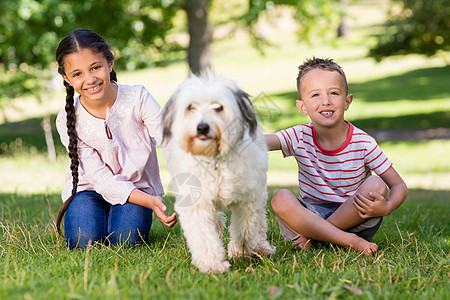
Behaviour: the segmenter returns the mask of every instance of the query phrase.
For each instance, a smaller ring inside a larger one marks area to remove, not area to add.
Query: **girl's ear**
[[[67,82],[71,87],[71,84],[68,79],[66,75],[61,75],[65,82]]]
[[[110,74],[112,72],[114,65],[114,60],[113,60],[109,62],[108,61],[109,70]]]
[[[302,114],[307,115],[308,115],[308,113],[305,106],[304,102],[301,100],[296,100],[296,107],[300,110]]]

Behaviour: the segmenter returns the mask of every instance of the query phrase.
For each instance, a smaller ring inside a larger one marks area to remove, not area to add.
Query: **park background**
[[[222,15],[211,12],[216,21],[213,34],[211,67],[219,74],[232,78],[243,89],[250,94],[264,132],[270,133],[308,120],[295,109],[297,68],[307,57],[332,57],[344,68],[354,100],[347,114],[348,121],[374,135],[410,188],[410,195],[403,206],[386,219],[374,240],[380,247],[379,253],[373,258],[363,258],[352,252],[327,246],[319,246],[310,252],[295,251],[280,237],[275,218],[269,208],[269,237],[278,250],[272,258],[257,257],[248,260],[232,261],[231,271],[226,274],[201,275],[190,264],[190,256],[178,224],[173,230],[164,229],[156,220],[153,227],[151,243],[138,249],[97,247],[84,251],[68,251],[54,232],[54,218],[61,202],[60,195],[68,159],[54,128],[54,120],[57,112],[64,107],[65,96],[61,79],[55,76],[56,67],[49,62],[48,67],[34,70],[32,64],[16,63],[5,64],[4,54],[0,63],[5,67],[0,76],[1,87],[0,148],[0,228],[0,299],[90,299],[115,298],[119,299],[150,298],[300,298],[388,298],[443,299],[449,297],[449,243],[450,149],[450,74],[448,44],[435,37],[442,49],[434,52],[412,53],[404,49],[393,56],[368,56],[386,31],[393,37],[398,27],[386,25],[388,9],[394,4],[420,1],[361,0],[348,2],[345,8],[348,30],[346,37],[335,38],[335,30],[314,32],[309,36],[299,34],[303,23],[291,16],[293,7],[272,5],[251,28],[256,32],[225,22]],[[184,52],[189,40],[182,12],[174,12],[176,25],[169,37],[185,47],[171,49],[175,55],[161,55],[155,50],[129,65],[124,60],[127,54],[120,50],[118,78],[119,83],[144,85],[163,106],[180,82],[188,76],[189,69]],[[286,187],[297,193],[297,174],[295,161],[282,158],[280,153],[269,153],[269,197],[280,187]],[[49,116],[56,150],[55,157],[49,157],[42,123]],[[246,12],[235,0],[227,2],[215,0],[211,9]],[[431,1],[446,17],[448,27],[450,1]],[[170,180],[165,161],[159,150],[162,180],[166,185]],[[37,10],[31,1],[17,1],[23,5],[22,17]],[[16,84],[14,66],[23,73]],[[174,201],[169,192],[165,198],[169,205]],[[32,76],[48,78],[37,83]],[[421,34],[423,40],[429,39],[426,31]],[[310,1],[318,5],[328,1]],[[17,90],[17,85],[31,88]],[[52,56],[55,49],[47,49]],[[113,46],[115,41],[106,38]]]

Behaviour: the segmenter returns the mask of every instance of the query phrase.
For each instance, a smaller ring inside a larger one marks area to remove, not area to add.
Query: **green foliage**
[[[0,77],[0,110],[8,104],[8,100],[11,99],[32,94],[45,88],[46,81],[42,79],[48,79],[48,72],[35,68],[29,68],[27,64],[21,64],[20,68],[23,70],[13,70],[5,71]]]
[[[158,58],[153,55],[143,58],[150,53],[150,49],[163,53],[171,50],[172,45],[165,40],[167,32],[173,28],[172,20],[178,8],[176,1],[143,0],[122,1],[118,0],[100,1],[94,0],[80,1],[72,0],[68,1],[46,0],[41,1],[29,0],[16,1],[12,0],[7,0],[2,2],[0,30],[0,57],[6,68],[10,69],[23,63],[44,68],[49,66],[55,60],[54,55],[57,45],[62,38],[77,28],[86,28],[97,32],[115,47],[119,59],[117,63],[119,67],[130,69],[151,65]]]
[[[180,48],[177,44],[166,40],[166,36],[173,27],[173,19],[179,7],[179,1],[175,0],[162,1],[158,0],[132,0],[128,1],[114,0],[89,0],[83,1],[71,0],[67,1],[51,0],[38,1],[34,0],[3,0],[0,6],[0,68],[6,71],[0,78],[0,107],[8,104],[9,100],[20,96],[31,95],[39,97],[48,88],[46,83],[53,77],[47,70],[54,67],[56,47],[62,38],[77,28],[85,28],[95,31],[105,38],[113,47],[117,59],[116,64],[118,69],[133,70],[154,65],[178,55]]]
[[[370,55],[380,62],[386,56],[407,54],[414,53],[423,54],[427,56],[432,56],[442,51],[450,51],[450,0],[394,0],[395,4],[390,11],[390,18],[387,24],[386,32],[378,38],[378,44],[370,51]]]
[[[336,35],[335,31],[339,25],[342,8],[338,1],[322,0],[309,0],[305,1],[289,0],[248,0],[248,11],[242,17],[242,22],[249,30],[252,43],[256,48],[263,52],[263,46],[267,45],[267,41],[261,33],[256,29],[256,25],[262,16],[269,16],[274,10],[275,6],[282,6],[291,8],[294,20],[299,24],[299,28],[298,33],[300,41],[310,43],[316,40],[324,40]]]

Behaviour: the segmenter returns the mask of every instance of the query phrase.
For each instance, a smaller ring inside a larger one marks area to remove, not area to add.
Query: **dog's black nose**
[[[199,123],[197,127],[197,133],[200,135],[204,135],[208,134],[210,127],[207,123]]]

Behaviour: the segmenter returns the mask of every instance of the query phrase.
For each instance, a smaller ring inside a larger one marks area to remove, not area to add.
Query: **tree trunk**
[[[51,124],[49,115],[45,115],[44,117],[41,125],[44,131],[48,152],[48,157],[50,162],[55,162],[56,160],[56,154],[54,142],[52,132]]]
[[[341,16],[341,20],[339,26],[337,30],[337,36],[340,37],[348,37],[350,32],[349,25],[348,27],[348,22],[346,14],[346,12],[348,5],[348,0],[339,0],[340,6],[341,4],[341,9],[344,11]]]
[[[188,61],[190,70],[195,74],[199,74],[200,72],[210,68],[211,55],[210,46],[212,35],[210,26],[208,20],[207,10],[211,0],[186,0],[186,5],[185,9],[187,14],[189,37],[190,35],[190,42],[188,48]]]

